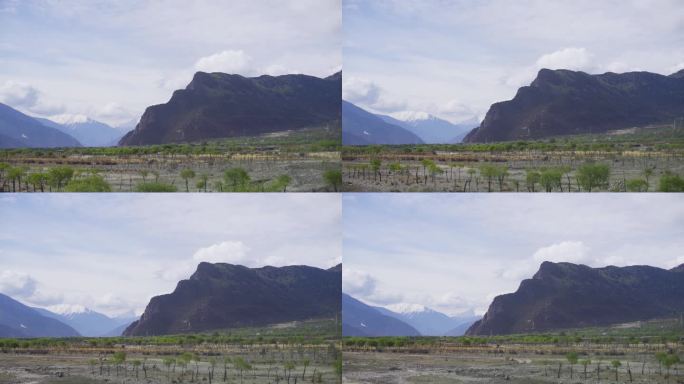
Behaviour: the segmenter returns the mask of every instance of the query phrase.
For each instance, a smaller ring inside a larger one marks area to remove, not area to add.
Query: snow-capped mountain
[[[36,120],[49,127],[55,128],[76,138],[82,145],[91,147],[110,146],[117,142],[125,133],[123,130],[116,129],[102,122],[92,119],[85,115],[77,114],[63,114],[54,116],[49,119],[41,118],[36,118]]]
[[[114,334],[116,329],[122,328],[121,333],[124,327],[137,319],[135,316],[129,315],[110,317],[81,305],[71,305],[66,304],[50,306],[46,309],[40,308],[33,308],[44,316],[58,320],[70,326],[78,331],[81,335],[90,337],[107,336],[117,336],[122,333]]]
[[[383,314],[401,320],[415,328],[424,336],[441,336],[445,335],[454,336],[458,336],[463,334],[469,325],[473,323],[480,318],[471,312],[468,312],[454,316],[449,316],[443,313],[421,305],[415,304],[402,304],[389,305],[388,308],[378,307],[374,307]]]
[[[415,111],[404,111],[396,113],[392,116],[382,115],[377,115],[382,119],[391,124],[399,126],[408,130],[420,137],[426,143],[434,144],[447,143],[457,143],[462,141],[463,137],[475,127],[479,125],[478,119],[474,117],[468,120],[455,124],[425,112]]]

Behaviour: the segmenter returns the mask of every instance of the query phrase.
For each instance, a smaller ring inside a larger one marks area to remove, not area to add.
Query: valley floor
[[[286,372],[284,363],[276,359],[251,359],[251,368],[242,370],[242,379],[239,371],[233,363],[229,364],[225,381],[222,358],[216,358],[220,361],[214,368],[213,380],[209,379],[211,366],[206,357],[196,365],[192,361],[184,369],[178,363],[173,366],[165,366],[162,356],[130,355],[127,364],[119,366],[118,373],[115,364],[110,360],[101,366],[98,355],[63,353],[57,352],[41,355],[0,353],[0,384],[57,384],[61,383],[80,384],[118,383],[137,384],[186,383],[193,382],[210,383],[251,383],[256,384],[279,383],[337,383],[338,379],[335,375],[333,366],[324,360],[311,360],[305,371],[300,361],[295,360],[291,371]],[[142,365],[134,366],[133,361],[141,362],[145,359],[146,372],[142,369]]]
[[[343,190],[351,192],[546,192],[587,192],[587,188],[583,188],[578,179],[578,170],[583,164],[590,163],[606,164],[609,170],[608,182],[594,187],[592,191],[633,192],[655,191],[659,189],[660,178],[664,175],[684,176],[684,152],[662,153],[619,152],[594,153],[572,152],[525,152],[484,153],[468,152],[412,154],[403,154],[395,152],[381,152],[376,155],[343,154]],[[550,177],[544,176],[546,170],[557,170],[556,174],[549,173]],[[539,173],[536,177],[527,177],[530,172]],[[500,178],[498,172],[505,169],[505,174]]]
[[[339,152],[319,152],[314,153],[270,155],[243,155],[235,156],[213,155],[149,155],[129,156],[73,155],[62,157],[39,156],[33,153],[26,155],[9,155],[0,161],[24,170],[22,179],[13,181],[0,173],[0,191],[11,192],[36,192],[61,191],[66,188],[52,186],[46,181],[42,187],[31,182],[30,175],[38,173],[48,174],[52,167],[70,167],[74,172],[74,179],[94,173],[102,177],[111,188],[112,192],[135,192],[140,184],[155,182],[173,186],[179,192],[186,192],[186,183],[180,174],[182,170],[191,169],[195,175],[188,180],[187,190],[191,192],[226,192],[235,190],[241,192],[281,191],[294,192],[317,192],[332,191],[336,188],[327,183],[324,177],[325,171],[339,169]],[[243,169],[249,177],[249,181],[237,188],[224,178],[224,173],[227,169]],[[206,178],[206,188],[199,184],[204,174]],[[280,181],[282,176],[290,177],[285,185]]]
[[[570,376],[570,367],[563,356],[543,356],[528,353],[514,354],[498,354],[478,352],[440,352],[421,354],[378,352],[350,352],[344,351],[343,383],[354,384],[376,383],[381,384],[418,383],[444,384],[477,383],[501,384],[506,383],[522,384],[563,383],[641,383],[645,384],[684,383],[684,373],[672,371],[670,377],[658,373],[660,368],[657,363],[649,362],[644,365],[641,356],[637,353],[601,356],[600,371],[597,371],[597,357],[590,357],[592,362],[587,368],[586,379],[584,369],[579,363],[574,366],[572,380]],[[610,365],[612,360],[621,360],[621,366],[618,370],[618,380],[615,380],[615,370]],[[558,369],[561,362],[560,379]]]

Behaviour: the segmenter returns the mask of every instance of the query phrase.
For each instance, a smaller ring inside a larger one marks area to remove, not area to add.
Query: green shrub
[[[65,191],[70,192],[111,192],[111,188],[110,184],[106,182],[102,176],[98,175],[92,175],[76,179],[71,179],[65,187]]]
[[[177,187],[173,185],[159,182],[150,182],[148,183],[141,183],[136,186],[135,191],[138,192],[177,192]]]
[[[663,192],[684,192],[684,179],[678,175],[668,172],[666,172],[660,179],[659,184],[658,191]]]

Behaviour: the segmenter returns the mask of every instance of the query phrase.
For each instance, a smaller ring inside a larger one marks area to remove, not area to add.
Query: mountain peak
[[[669,75],[669,77],[676,78],[684,78],[684,68],[676,72]]]
[[[90,313],[93,311],[88,308],[82,305],[78,304],[60,304],[56,305],[52,305],[46,308],[50,311],[62,315],[70,315],[77,314]]]
[[[492,302],[483,320],[476,323],[467,331],[469,335],[524,333],[573,328],[600,326],[661,318],[684,311],[684,282],[679,274],[684,270],[684,265],[670,270],[642,265],[623,267],[610,266],[595,268],[580,264],[543,262],[534,278],[523,280],[516,292],[497,296]]]
[[[61,114],[59,115],[55,115],[50,117],[50,121],[51,120],[59,124],[66,125],[85,123],[94,121],[94,120],[85,115],[81,114]]]
[[[684,73],[678,73],[668,76],[647,72],[635,72],[594,74],[562,69],[552,70],[543,68],[530,85],[519,88],[514,99],[495,103],[491,106],[482,123],[465,137],[464,142],[487,142],[540,139],[554,136],[603,133],[613,130],[631,127],[640,127],[669,121],[684,114]]]
[[[240,265],[201,262],[198,266],[197,270],[189,279],[180,281],[173,293],[157,296],[151,299],[140,320],[135,322],[127,328],[124,335],[151,335],[205,331],[250,326],[261,326],[292,321],[335,317],[340,311],[339,304],[341,281],[341,273],[331,273],[327,270],[306,266],[297,266],[250,268]]]
[[[424,312],[435,312],[429,308],[425,306],[420,304],[404,303],[395,304],[389,305],[386,307],[397,313],[406,314],[412,314]]]
[[[395,118],[402,121],[409,122],[421,121],[426,120],[437,119],[435,116],[423,111],[403,111],[394,114]]]

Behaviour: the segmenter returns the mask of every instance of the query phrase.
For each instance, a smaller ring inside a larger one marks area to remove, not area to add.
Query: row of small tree
[[[112,187],[99,173],[96,169],[80,172],[69,166],[60,166],[52,167],[44,172],[30,172],[29,168],[21,166],[12,166],[7,163],[0,163],[0,191],[10,191],[15,192],[23,190],[29,192],[32,188],[34,192],[58,191],[75,192],[112,192]],[[256,183],[252,181],[250,176],[244,168],[237,167],[225,170],[221,179],[215,181],[212,186],[214,191],[221,192],[286,192],[292,181],[292,177],[288,175],[281,175],[267,183],[262,182]],[[143,181],[135,186],[134,191],[139,192],[175,192],[178,188],[172,183],[159,182],[159,173],[155,171],[139,170],[139,174]],[[184,180],[186,193],[190,191],[190,180],[197,179],[196,184],[197,190],[207,192],[209,187],[209,174],[205,173],[197,174],[192,169],[186,168],[180,171],[180,177]],[[327,188],[337,192],[342,184],[341,172],[336,169],[330,169],[323,172],[323,178]],[[150,181],[146,180],[151,176],[153,177]]]
[[[529,192],[543,191],[550,192],[554,191],[569,192],[573,190],[590,192],[598,190],[606,190],[630,192],[645,192],[649,190],[650,180],[654,173],[654,169],[649,167],[642,172],[643,178],[624,179],[611,187],[610,182],[611,170],[609,164],[588,162],[581,165],[575,170],[568,166],[527,169],[525,173],[524,185],[517,179],[512,180],[513,188],[518,193],[523,187]],[[494,192],[494,185],[498,185],[498,191],[504,191],[510,174],[508,166],[488,163],[477,166],[469,166],[459,163],[449,163],[446,169],[437,165],[432,159],[422,159],[419,166],[413,167],[396,162],[389,163],[386,168],[385,182],[390,179],[410,185],[412,181],[416,184],[428,184],[429,179],[435,186],[439,176],[444,174],[446,183],[453,181],[455,189],[462,180],[462,192],[471,191],[474,183],[475,190],[479,190],[481,182],[486,182],[487,192]],[[382,159],[372,156],[368,164],[349,165],[347,176],[352,179],[372,177],[374,181],[383,182],[383,174]],[[661,176],[657,190],[665,192],[684,192],[684,178],[666,170]],[[461,169],[465,169],[465,173],[461,179]],[[453,169],[457,170],[455,178]]]
[[[125,351],[118,351],[109,356],[101,355],[99,359],[90,359],[88,363],[92,375],[111,376],[113,367],[115,377],[127,377],[134,374],[137,380],[142,369],[143,378],[147,380],[153,372],[161,371],[161,366],[168,382],[177,383],[188,381],[192,383],[206,381],[210,384],[215,381],[232,382],[231,375],[238,382],[243,384],[246,379],[255,382],[258,377],[265,377],[267,382],[295,384],[298,382],[323,383],[323,373],[316,368],[306,373],[312,361],[306,358],[299,361],[284,361],[279,365],[273,360],[268,360],[258,363],[253,363],[241,356],[214,356],[204,359],[196,353],[190,352],[184,352],[178,355],[165,357],[159,360],[161,365],[157,367],[157,360],[151,360],[147,358],[130,360]],[[335,359],[333,365],[336,375],[341,375],[338,359]],[[301,372],[296,372],[297,367],[301,367]],[[259,363],[265,367],[259,368]]]

